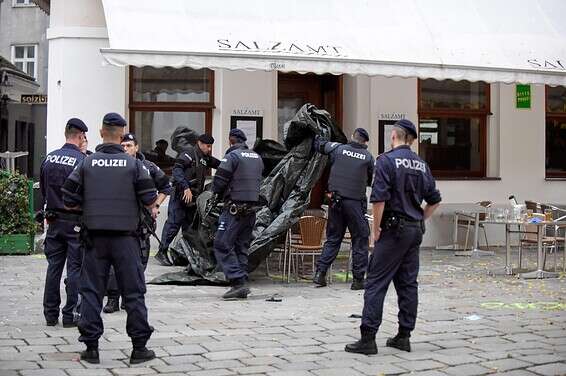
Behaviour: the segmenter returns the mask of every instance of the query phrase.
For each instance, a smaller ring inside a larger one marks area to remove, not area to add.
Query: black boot
[[[386,342],[386,346],[396,348],[403,351],[409,352],[411,351],[410,340],[410,331],[406,330],[400,329],[397,335],[392,338],[388,338]]]
[[[317,285],[319,286],[317,287],[322,287],[327,286],[326,276],[326,272],[323,272],[319,270],[317,270],[313,278],[313,283]]]
[[[364,290],[365,288],[365,283],[364,279],[358,279],[354,278],[352,283],[351,286],[351,290]]]
[[[377,354],[378,352],[375,340],[376,332],[375,330],[362,326],[360,328],[361,335],[361,339],[354,343],[345,345],[345,352],[358,353],[368,355]]]
[[[58,319],[53,320],[47,319],[46,320],[46,325],[49,326],[56,326],[58,323]]]
[[[232,286],[230,290],[225,293],[222,297],[225,300],[246,299],[250,292],[247,282],[245,279],[243,279],[232,281]]]
[[[97,347],[88,347],[88,345],[86,350],[81,352],[80,355],[80,359],[86,362],[93,364],[99,364],[100,362],[99,356],[99,352]]]
[[[134,348],[132,351],[130,359],[130,364],[137,364],[152,360],[156,357],[155,352],[146,348],[147,347],[142,347],[144,348]]]
[[[173,266],[173,265],[168,256],[167,251],[166,249],[159,249],[156,255],[155,254],[155,259],[157,260],[160,265],[167,266]]]
[[[104,314],[105,313],[112,313],[116,312],[120,310],[119,303],[119,299],[117,296],[116,298],[112,297],[108,297],[107,302],[107,303],[103,309]]]

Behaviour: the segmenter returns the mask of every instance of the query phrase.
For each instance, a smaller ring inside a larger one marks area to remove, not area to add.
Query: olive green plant
[[[36,226],[30,214],[29,205],[29,194],[28,181],[25,175],[17,173],[11,173],[7,171],[0,171],[0,235],[21,234],[28,234],[34,232]]]

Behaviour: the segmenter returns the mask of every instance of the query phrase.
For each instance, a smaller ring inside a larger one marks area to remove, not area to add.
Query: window
[[[13,0],[13,7],[33,7],[37,5],[30,0]]]
[[[140,144],[140,149],[148,159],[154,162],[166,172],[170,174],[177,152],[171,148],[173,131],[180,126],[186,126],[200,134],[205,132],[210,133],[212,126],[212,111],[214,107],[214,72],[208,69],[174,68],[130,67],[130,128],[136,135]]]
[[[476,82],[426,79],[419,81],[419,154],[429,165],[433,174],[437,177],[465,178],[472,177],[485,177],[486,173],[487,116],[490,110],[489,91],[490,85],[482,82]]]
[[[37,69],[37,45],[16,45],[12,47],[12,62],[16,67],[24,72],[30,76],[36,79]]]
[[[552,87],[546,86],[546,125],[545,158],[546,178],[566,178],[566,87],[559,86],[557,87]]]

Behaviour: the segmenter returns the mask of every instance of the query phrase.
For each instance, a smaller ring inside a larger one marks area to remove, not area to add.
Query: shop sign
[[[217,39],[217,49],[223,51],[245,52],[290,55],[319,56],[333,56],[331,57],[345,56],[341,47],[330,44],[322,43],[308,43],[297,41],[269,41],[247,40]]]
[[[560,60],[556,59],[557,60],[537,59],[528,59],[527,61],[530,65],[531,67],[539,69],[553,70],[566,71],[566,64],[564,63]]]
[[[232,115],[235,116],[263,116],[264,114],[263,110],[250,108],[241,108],[239,109],[235,109],[232,111]]]
[[[388,120],[399,120],[407,118],[405,113],[399,113],[393,112],[391,113],[380,113],[379,118],[379,119]]]
[[[39,95],[35,94],[31,95],[22,94],[21,97],[21,103],[32,104],[47,104],[47,95]]]
[[[521,109],[530,109],[531,107],[531,89],[530,85],[517,84],[516,87],[516,108]]]

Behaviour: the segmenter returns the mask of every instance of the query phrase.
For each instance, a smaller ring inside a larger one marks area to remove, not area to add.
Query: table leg
[[[539,225],[537,235],[537,270],[532,272],[526,273],[521,274],[520,277],[524,279],[534,279],[557,278],[559,275],[559,273],[552,272],[548,272],[543,270],[544,264],[544,254],[542,241],[543,237],[543,230],[544,226]]]
[[[505,265],[503,268],[499,268],[493,271],[490,271],[490,274],[495,275],[513,275],[513,269],[511,261],[511,241],[510,236],[511,238],[510,226],[507,224],[505,224],[505,230],[506,252],[506,256]]]
[[[473,249],[470,251],[460,251],[455,253],[456,256],[469,256],[473,257],[488,256],[494,256],[496,252],[492,251],[485,251],[479,249],[479,234],[480,216],[480,212],[475,213],[474,226],[474,232]]]

